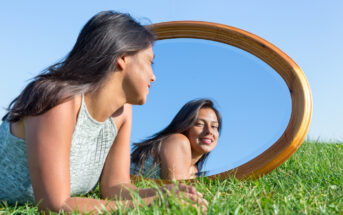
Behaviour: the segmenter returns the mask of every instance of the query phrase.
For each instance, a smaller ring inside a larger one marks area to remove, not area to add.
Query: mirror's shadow
[[[223,119],[223,127],[216,148],[212,151],[203,168],[204,175],[212,175],[226,171],[239,166],[251,160],[262,153],[277,141],[286,129],[291,115],[291,96],[287,85],[277,72],[261,60],[249,53],[235,47],[213,41],[197,39],[170,39],[157,41],[154,47],[155,58],[153,67],[156,77],[156,82],[152,84],[146,105],[140,106],[134,106],[133,111],[132,142],[138,142],[152,135],[166,127],[182,106],[189,101],[196,98],[209,98],[214,101]]]

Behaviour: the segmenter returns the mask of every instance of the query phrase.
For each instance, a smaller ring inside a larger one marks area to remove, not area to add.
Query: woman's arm
[[[69,167],[70,151],[72,135],[75,125],[78,111],[81,104],[81,97],[77,97],[73,99],[56,106],[45,113],[41,115],[28,118],[24,120],[25,130],[25,138],[27,145],[27,155],[30,175],[35,197],[39,210],[44,211],[74,211],[85,212],[96,211],[105,208],[110,211],[116,209],[115,202],[111,202],[102,200],[74,197],[70,197],[70,176]]]
[[[113,118],[115,122],[118,129],[118,133],[112,146],[107,157],[103,170],[100,182],[100,188],[101,194],[103,198],[114,198],[119,197],[124,200],[128,200],[132,199],[131,193],[132,189],[139,193],[139,194],[147,204],[151,203],[153,199],[157,197],[156,189],[151,188],[147,189],[142,189],[138,190],[135,186],[131,184],[130,179],[130,139],[132,120],[132,105],[127,104],[113,115]]]
[[[69,162],[69,158],[72,135],[76,120],[76,99],[73,99],[56,106],[40,116],[28,117],[25,121],[25,137],[27,145],[27,154],[31,180],[36,201],[39,205],[39,210],[51,209],[49,210],[57,211],[61,209],[70,196],[70,185]]]
[[[161,177],[165,179],[177,179],[175,180],[184,179],[189,179],[195,177],[190,173],[191,163],[191,150],[190,143],[188,139],[185,135],[177,133],[177,134],[170,135],[167,139],[163,141],[160,152],[161,172]]]
[[[131,105],[127,104],[120,109],[115,113],[113,114],[113,118],[117,127],[118,132],[113,144],[107,156],[104,166],[100,181],[100,188],[101,194],[103,198],[110,198],[119,197],[119,196],[123,199],[131,199],[128,189],[136,189],[130,182],[130,136],[132,120],[132,109]]]

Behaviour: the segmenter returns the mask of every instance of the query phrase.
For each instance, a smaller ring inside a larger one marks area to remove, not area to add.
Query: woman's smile
[[[201,138],[199,138],[201,143],[208,144],[206,145],[211,145],[213,142],[213,138],[205,137]]]

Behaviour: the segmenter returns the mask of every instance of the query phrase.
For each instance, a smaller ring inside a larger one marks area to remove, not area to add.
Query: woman
[[[8,112],[3,118],[3,122],[0,128],[0,193],[0,199],[11,203],[37,202],[40,211],[63,211],[95,212],[102,209],[116,210],[116,202],[71,196],[86,193],[94,188],[99,181],[102,198],[111,199],[118,197],[124,200],[131,200],[129,189],[136,189],[130,182],[129,170],[130,166],[130,136],[132,113],[131,104],[144,104],[151,84],[155,79],[151,66],[153,56],[152,45],[155,37],[150,31],[132,19],[129,15],[108,11],[104,11],[93,16],[82,29],[74,47],[64,60],[50,67],[41,74],[35,77],[9,106]],[[199,198],[203,208],[206,203],[193,187],[181,185],[178,189],[192,199]],[[157,195],[155,189],[136,190],[148,205]],[[175,189],[170,184],[164,189]]]
[[[134,144],[134,150],[131,155],[132,166],[131,171],[132,174],[141,174],[148,177],[167,179],[185,179],[194,178],[201,170],[205,161],[209,154],[216,146],[222,122],[221,117],[218,111],[211,100],[207,99],[201,99],[197,100],[193,100],[185,104],[167,127],[150,138],[140,143]]]

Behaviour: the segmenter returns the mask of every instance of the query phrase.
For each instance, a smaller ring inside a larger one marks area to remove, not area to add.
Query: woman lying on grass
[[[0,129],[0,201],[5,200],[9,204],[29,202],[37,202],[40,211],[65,211],[94,212],[104,209],[110,211],[116,209],[116,201],[92,199],[72,196],[88,193],[100,182],[101,198],[108,199],[119,198],[123,200],[129,200],[127,205],[132,205],[129,189],[135,189],[147,204],[157,197],[157,189],[147,189],[137,190],[130,182],[130,138],[132,114],[131,104],[145,104],[150,85],[155,79],[151,66],[153,58],[152,45],[155,37],[150,31],[132,19],[129,15],[108,11],[94,15],[82,29],[74,47],[64,60],[49,67],[46,71],[34,78],[10,105],[8,112],[4,117]],[[206,210],[206,202],[193,187],[182,185],[178,187],[167,185],[162,190],[174,189],[200,204]]]
[[[218,111],[211,100],[205,99],[193,100],[185,104],[167,127],[150,138],[140,143],[135,144],[131,157],[132,162],[131,169],[131,174],[139,174],[147,177],[167,179],[187,179],[194,178],[201,170],[205,161],[209,154],[216,146],[222,122],[221,117]]]

